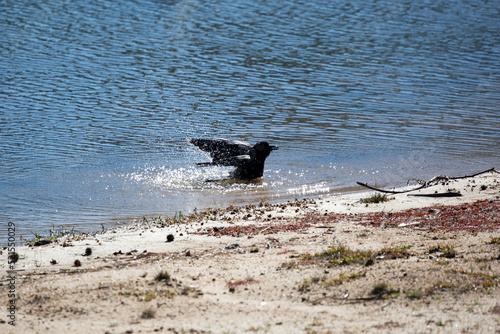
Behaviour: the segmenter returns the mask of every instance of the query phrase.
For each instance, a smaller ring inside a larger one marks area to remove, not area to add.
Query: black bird
[[[264,166],[265,160],[269,155],[272,150],[278,149],[278,147],[270,145],[265,141],[261,141],[253,146],[245,142],[222,139],[189,139],[190,142],[201,149],[202,151],[209,152],[213,162],[202,163],[198,163],[199,166],[221,165],[222,166],[234,166],[238,168],[231,174],[233,178],[244,180],[248,180],[258,178],[263,176]]]

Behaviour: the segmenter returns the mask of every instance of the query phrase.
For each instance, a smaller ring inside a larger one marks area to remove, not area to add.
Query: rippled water
[[[429,178],[437,174],[460,175],[500,165],[500,7],[497,1],[409,1],[371,0],[337,1],[159,1],[19,1],[0,1],[0,222],[14,221],[21,234],[65,225],[82,231],[100,229],[100,224],[184,212],[202,208],[268,200],[273,201],[355,191],[355,181],[371,182],[380,186],[402,185],[410,178]],[[186,142],[189,137],[223,137],[254,142],[263,139],[281,147],[267,159],[264,179],[246,184],[227,182],[206,183],[206,179],[222,178],[230,173],[228,168],[197,168],[194,163],[206,160],[208,156]]]

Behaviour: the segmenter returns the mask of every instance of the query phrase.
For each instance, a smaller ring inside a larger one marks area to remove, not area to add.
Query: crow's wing
[[[217,139],[190,139],[189,141],[194,145],[198,147],[205,152],[209,152],[213,160],[213,164],[219,164],[231,166],[238,166],[241,164],[237,161],[243,161],[243,158],[238,158],[238,156],[248,156],[248,159],[251,159],[248,155],[253,146],[245,142],[229,140],[219,138]],[[236,164],[229,164],[230,160],[231,162]]]
[[[248,155],[238,155],[240,156],[235,156],[226,158],[219,161],[218,164],[220,165],[227,166],[231,166],[238,167],[246,164],[252,161],[251,157]]]

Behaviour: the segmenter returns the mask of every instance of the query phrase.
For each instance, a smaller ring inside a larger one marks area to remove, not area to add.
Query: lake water
[[[202,1],[132,0],[44,1],[0,1],[0,236],[6,237],[6,222],[15,222],[19,236],[65,226],[80,231],[101,230],[100,226],[157,216],[173,216],[175,212],[267,201],[279,201],[357,191],[356,180],[384,187],[404,185],[411,178],[428,179],[436,175],[461,175],[500,166],[500,9],[499,1],[457,0],[413,1],[409,0],[291,1]],[[253,143],[263,139],[281,147],[267,158],[264,179],[250,183],[208,183],[204,180],[227,177],[231,169],[219,167],[199,168],[195,165],[209,157],[186,141],[191,137],[239,139]]]

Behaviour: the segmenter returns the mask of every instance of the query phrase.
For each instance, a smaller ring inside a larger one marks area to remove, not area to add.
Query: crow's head
[[[253,148],[256,152],[257,156],[264,157],[264,158],[268,156],[272,150],[277,150],[278,148],[277,146],[269,145],[269,143],[265,141],[261,141],[259,142],[253,146]]]

